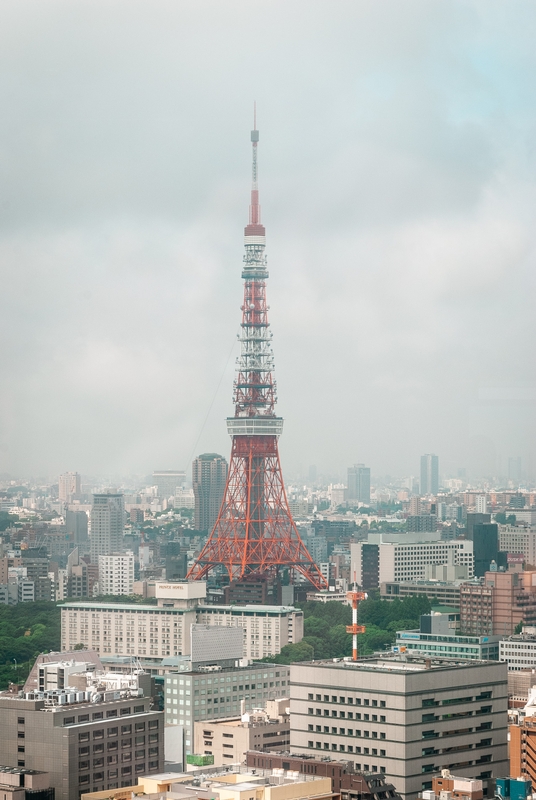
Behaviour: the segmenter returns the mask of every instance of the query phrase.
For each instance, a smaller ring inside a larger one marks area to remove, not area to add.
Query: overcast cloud
[[[240,312],[243,227],[247,220],[253,99],[258,106],[261,205],[268,238],[269,291],[280,412],[286,419],[281,448],[286,473],[306,469],[310,463],[335,472],[358,460],[370,464],[375,474],[416,474],[419,454],[437,452],[445,475],[465,466],[472,474],[497,474],[509,456],[523,456],[525,467],[535,471],[535,417],[536,5],[530,1],[330,0],[196,0],[3,1],[0,6],[0,473],[43,475],[69,470],[107,475],[186,467],[191,456],[207,450],[230,453],[224,418],[232,412],[232,383]]]

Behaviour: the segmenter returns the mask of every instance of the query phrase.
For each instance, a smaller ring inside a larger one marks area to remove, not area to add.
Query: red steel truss
[[[276,385],[272,375],[274,368],[266,300],[266,283],[265,230],[260,221],[259,194],[257,184],[257,154],[258,130],[253,130],[251,135],[253,146],[253,178],[249,222],[245,229],[244,292],[240,340],[241,348],[234,387],[235,415],[226,421],[232,438],[232,451],[226,487],[218,518],[203,550],[186,577],[200,580],[215,568],[225,567],[231,581],[260,575],[274,579],[280,569],[288,568],[292,576],[296,570],[319,590],[327,588],[326,581],[302,541],[291,515],[283,481],[278,449],[278,438],[282,431],[283,419],[275,415]]]

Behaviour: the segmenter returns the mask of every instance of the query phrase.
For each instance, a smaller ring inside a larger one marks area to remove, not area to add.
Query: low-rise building
[[[54,800],[55,796],[55,790],[50,784],[50,775],[46,772],[17,767],[0,766],[0,797],[4,800]]]
[[[186,774],[170,772],[140,777],[138,783],[110,792],[92,792],[83,795],[83,800],[129,800],[132,796],[145,795],[163,800],[205,800],[210,797],[214,800],[308,800],[339,800],[339,795],[332,792],[330,778],[311,775],[301,777],[296,774],[285,774],[285,770],[257,770],[249,772],[241,772],[239,764],[224,769],[207,767]]]
[[[340,794],[342,800],[388,800],[402,800],[393,784],[387,783],[383,774],[359,771],[354,770],[354,761],[338,760],[333,760],[329,757],[317,758],[306,757],[287,752],[278,753],[253,751],[248,751],[246,755],[246,765],[250,768],[280,770],[290,770],[306,776],[313,775],[330,777],[332,782],[332,791]]]
[[[499,636],[466,636],[459,633],[459,621],[460,615],[457,609],[446,609],[441,612],[433,609],[431,614],[421,615],[419,630],[397,631],[396,637],[395,652],[415,652],[433,657],[442,657],[466,660],[499,660]]]
[[[250,712],[245,713],[238,718],[198,722],[194,723],[194,753],[213,756],[215,766],[242,762],[248,750],[265,749],[269,751],[287,749],[290,744],[290,722],[288,705],[289,699],[283,698],[279,700],[267,701],[265,709],[257,708]]]

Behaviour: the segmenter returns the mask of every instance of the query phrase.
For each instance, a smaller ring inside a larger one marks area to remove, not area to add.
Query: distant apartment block
[[[92,562],[97,564],[100,555],[107,555],[111,553],[119,553],[123,551],[124,508],[123,494],[94,494],[91,513],[91,531],[90,542]]]
[[[127,551],[122,554],[99,555],[99,593],[103,595],[132,595],[134,578],[134,555],[132,551]]]
[[[192,461],[192,482],[195,499],[195,508],[194,523],[197,530],[210,532],[214,526],[219,512],[226,484],[228,465],[226,460],[220,455],[213,453],[204,453]]]
[[[58,493],[59,501],[65,503],[70,503],[74,499],[79,497],[81,493],[81,477],[79,473],[75,472],[69,472],[60,474],[58,484]]]

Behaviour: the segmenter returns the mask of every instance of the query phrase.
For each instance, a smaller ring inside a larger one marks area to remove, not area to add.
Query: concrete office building
[[[465,540],[442,541],[438,531],[430,532],[397,534],[393,533],[369,534],[367,543],[361,542],[351,544],[351,574],[361,575],[362,587],[366,582],[369,588],[376,588],[379,584],[420,580],[427,578],[426,570],[428,566],[447,564],[462,565],[467,566],[467,576],[473,577],[473,543]],[[377,544],[377,553],[366,545]]]
[[[212,721],[205,720],[194,723],[194,753],[213,756],[215,765],[241,763],[244,759],[244,754],[249,750],[264,750],[268,751],[287,750],[290,743],[290,720],[288,712],[289,698],[278,699],[266,702],[266,708],[257,708],[238,717]]]
[[[241,713],[241,700],[245,711],[251,711],[270,700],[289,696],[290,666],[263,663],[239,667],[225,668],[216,666],[195,671],[171,672],[165,675],[165,720],[167,725],[181,725],[184,732],[184,751],[187,756],[194,751],[194,723],[198,721],[235,717]]]
[[[131,595],[133,590],[134,574],[134,555],[132,551],[127,551],[123,554],[99,555],[99,594],[106,595]]]
[[[370,468],[362,464],[357,464],[347,469],[347,488],[346,499],[349,501],[355,501],[366,504],[370,504]]]
[[[507,665],[492,661],[468,663],[460,661],[385,654],[353,661],[304,662],[291,666],[291,752],[312,754],[322,753],[355,759],[356,769],[383,773],[404,798],[415,798],[419,791],[431,789],[432,777],[440,775],[442,769],[463,769],[465,775],[484,780],[507,773]]]
[[[433,454],[426,454],[421,456],[420,467],[420,495],[437,495],[439,488],[439,477],[438,456]]]
[[[47,772],[57,800],[75,800],[88,790],[101,791],[131,784],[135,775],[161,771],[164,762],[163,743],[163,712],[151,710],[150,697],[141,696],[136,676],[130,676],[126,684],[124,676],[108,676],[104,683],[96,676],[91,678],[91,687],[85,673],[80,673],[77,688],[25,693],[20,695],[0,694],[0,712],[2,719],[0,730],[0,750],[4,764]],[[121,686],[121,690],[109,689],[115,685]]]
[[[195,499],[194,523],[196,530],[210,532],[214,526],[219,512],[226,484],[228,467],[227,461],[220,455],[212,453],[207,453],[199,456],[192,463],[192,483]]]
[[[100,555],[107,555],[111,553],[119,553],[123,551],[124,508],[123,494],[94,494],[91,512],[91,535],[90,539],[91,557],[92,562],[97,564]]]

